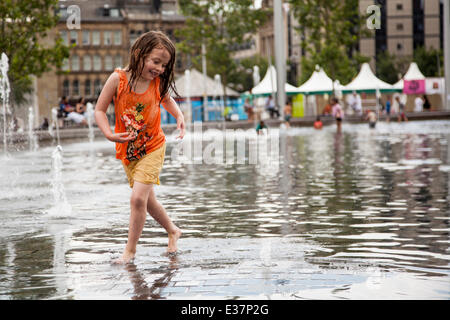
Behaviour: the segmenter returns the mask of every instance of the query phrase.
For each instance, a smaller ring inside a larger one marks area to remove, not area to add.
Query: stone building
[[[62,70],[49,72],[37,79],[36,83],[38,104],[39,108],[38,117],[41,122],[43,117],[51,118],[51,108],[56,107],[62,96],[67,96],[73,105],[80,97],[84,97],[87,102],[96,100],[106,80],[115,68],[126,66],[129,59],[128,55],[132,44],[141,34],[151,30],[161,30],[174,40],[174,30],[184,24],[184,18],[177,14],[177,0],[77,0],[69,1],[60,1],[58,11],[61,18],[56,30],[52,30],[49,39],[58,33],[68,45],[73,46],[70,51],[70,56],[65,62]],[[184,69],[182,56],[178,55],[175,72],[181,73]]]

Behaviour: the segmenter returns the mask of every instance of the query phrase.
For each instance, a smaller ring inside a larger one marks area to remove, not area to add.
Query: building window
[[[122,33],[119,29],[119,31],[114,31],[114,45],[121,45],[122,43]]]
[[[403,45],[401,43],[397,43],[397,50],[400,51],[403,49]]]
[[[98,79],[96,79],[94,83],[94,93],[97,98],[100,94],[102,89],[102,85],[100,80]]]
[[[71,71],[79,71],[80,69],[80,60],[78,55],[73,55],[71,61]]]
[[[91,56],[87,55],[86,55],[84,56],[83,57],[83,70],[87,71],[91,71],[92,69],[92,63]]]
[[[94,55],[93,60],[93,67],[94,71],[100,71],[102,69],[101,62],[101,57],[98,55]]]
[[[90,31],[83,31],[82,36],[82,44],[85,45],[89,45],[90,43]]]
[[[400,31],[403,30],[403,24],[400,23],[396,25],[396,29]]]
[[[69,59],[67,58],[65,58],[62,63],[62,70],[65,71],[69,71]]]
[[[74,96],[78,96],[80,95],[79,86],[79,81],[77,80],[73,80],[72,91],[72,95]]]
[[[86,97],[90,97],[92,94],[91,81],[90,79],[86,79],[85,81],[84,88],[85,89],[84,94]]]
[[[403,4],[398,3],[396,6],[397,10],[401,11],[402,9],[403,11]]]
[[[67,79],[63,81],[63,89],[62,96],[68,97],[70,95],[69,86],[69,79],[68,81]]]
[[[70,31],[70,44],[74,44],[77,45],[78,43],[78,32],[76,31]]]
[[[119,54],[117,54],[114,59],[114,67],[117,68],[121,68],[122,66],[122,56]]]
[[[105,69],[105,70],[109,71],[113,70],[113,61],[112,56],[108,55],[106,55],[104,59]]]
[[[100,45],[100,32],[98,31],[92,31],[92,44],[95,45]]]
[[[118,8],[111,8],[109,11],[109,16],[112,17],[118,17],[120,16],[120,12]]]
[[[104,45],[112,45],[112,35],[111,31],[104,31],[103,35]]]

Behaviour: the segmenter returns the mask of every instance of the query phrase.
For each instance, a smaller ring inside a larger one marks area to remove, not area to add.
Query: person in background
[[[261,134],[263,133],[263,129],[267,129],[269,128],[265,125],[264,120],[260,120],[260,121],[257,126],[256,129],[257,134]]]
[[[80,114],[84,116],[85,116],[86,108],[85,100],[82,96],[78,101],[75,107],[75,111]]]
[[[426,95],[423,95],[424,104],[423,105],[423,109],[427,111],[430,111],[431,107],[431,105]]]
[[[375,128],[376,123],[377,121],[377,117],[376,113],[372,110],[368,110],[368,112],[365,119],[367,121],[368,119],[369,123],[369,127],[372,129]]]
[[[353,91],[352,95],[348,97],[347,102],[354,112],[355,114],[360,115],[362,114],[362,103],[360,95],[357,94],[356,91]]]
[[[332,114],[332,108],[331,103],[327,103],[327,104],[324,108],[322,112],[322,115],[329,116]]]
[[[417,97],[416,98],[414,102],[415,106],[414,108],[414,112],[421,112],[423,111],[424,101],[423,97],[419,97],[421,96]]]
[[[332,110],[332,114],[336,121],[337,129],[338,132],[341,132],[342,122],[344,115],[343,109],[342,108],[339,103],[338,99],[335,97],[334,96],[331,100]]]
[[[386,117],[386,121],[389,122],[390,120],[391,104],[391,97],[389,96],[388,95],[385,107]]]
[[[404,108],[405,110],[405,104],[401,101],[399,96],[395,96],[397,97],[395,98],[399,106],[398,115],[397,113],[398,121],[398,122],[403,121],[407,122],[408,120],[405,114]]]
[[[266,104],[266,108],[268,111],[270,115],[270,118],[274,118],[276,113],[277,118],[280,115],[278,109],[276,108],[274,100],[273,100],[272,96],[269,95]]]
[[[249,122],[253,120],[254,114],[254,106],[250,103],[248,98],[246,98],[244,104],[244,109],[247,114]]]
[[[317,129],[322,129],[323,125],[323,124],[321,120],[320,116],[317,116],[316,121],[314,123],[314,128]]]
[[[284,118],[286,127],[290,127],[290,121],[292,114],[292,106],[290,100],[288,99],[286,104],[284,108]]]

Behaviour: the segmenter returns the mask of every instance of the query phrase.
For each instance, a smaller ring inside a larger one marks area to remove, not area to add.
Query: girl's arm
[[[117,89],[119,82],[119,75],[115,72],[110,75],[101,92],[96,104],[94,116],[97,124],[99,128],[108,140],[115,142],[123,143],[133,139],[133,138],[128,132],[120,133],[112,133],[106,114],[106,112],[110,104]]]
[[[166,110],[176,119],[177,123],[177,129],[180,130],[180,135],[176,138],[183,138],[185,134],[185,125],[184,118],[183,114],[175,101],[168,93],[162,101],[162,104],[165,110]]]

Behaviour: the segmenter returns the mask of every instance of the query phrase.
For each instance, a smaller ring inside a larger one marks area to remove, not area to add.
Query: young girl
[[[182,139],[185,133],[184,117],[173,98],[169,95],[169,90],[176,92],[174,86],[173,68],[175,59],[175,48],[171,41],[161,32],[151,31],[142,35],[136,40],[131,49],[129,64],[124,70],[116,69],[107,80],[98,99],[95,110],[95,118],[98,126],[108,140],[116,142],[116,157],[122,161],[132,191],[130,202],[131,210],[127,245],[118,263],[128,263],[133,260],[136,252],[136,246],[143,229],[147,211],[168,233],[168,252],[173,253],[177,251],[177,241],[181,235],[181,231],[171,220],[163,207],[156,199],[153,184],[159,184],[159,174],[164,162],[165,148],[165,137],[160,124],[160,103],[177,120],[177,129],[181,131],[178,137]],[[112,99],[114,99],[116,121],[114,134],[110,128],[106,114],[107,109]]]

